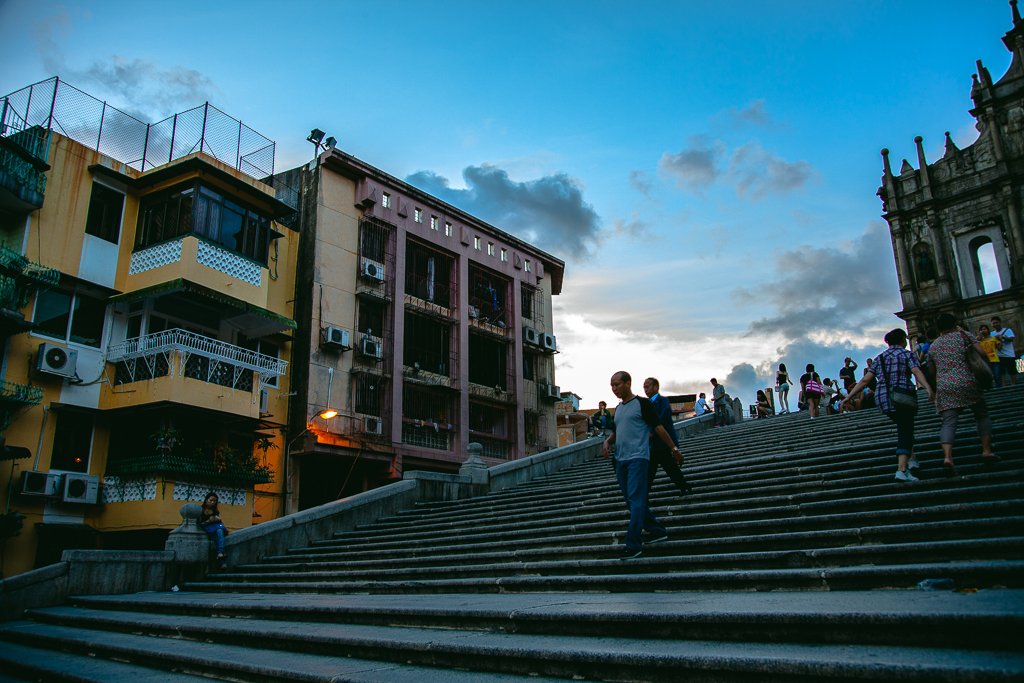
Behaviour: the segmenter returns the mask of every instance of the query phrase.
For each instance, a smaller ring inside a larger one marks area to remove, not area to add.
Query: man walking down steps
[[[625,541],[625,548],[620,559],[625,560],[636,558],[642,554],[641,531],[648,531],[651,535],[646,542],[652,544],[668,539],[667,530],[651,513],[647,503],[647,474],[650,463],[650,446],[649,436],[652,431],[665,443],[673,457],[679,459],[681,455],[665,429],[653,405],[649,399],[633,395],[631,388],[631,376],[627,372],[619,371],[612,376],[610,382],[612,391],[621,401],[615,412],[615,422],[611,436],[603,443],[602,454],[607,459],[610,455],[612,445],[616,445],[615,468],[617,481],[631,514]]]

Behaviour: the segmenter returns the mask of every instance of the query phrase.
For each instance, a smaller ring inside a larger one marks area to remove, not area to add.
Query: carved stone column
[[[905,231],[900,227],[898,221],[893,224],[891,234],[897,267],[897,272],[904,309],[917,306],[917,297],[913,282],[914,282],[907,257],[904,241]]]

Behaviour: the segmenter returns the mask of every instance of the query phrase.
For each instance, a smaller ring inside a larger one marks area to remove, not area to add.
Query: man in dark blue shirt
[[[689,487],[683,474],[676,463],[682,464],[683,458],[680,452],[675,451],[676,458],[670,450],[652,430],[649,438],[650,446],[650,462],[648,472],[648,493],[653,485],[658,466],[661,466],[682,495],[688,495]],[[678,437],[673,423],[671,406],[667,398],[660,394],[660,383],[656,378],[650,377],[644,381],[643,388],[645,393],[653,405],[663,426],[674,444],[678,449]]]

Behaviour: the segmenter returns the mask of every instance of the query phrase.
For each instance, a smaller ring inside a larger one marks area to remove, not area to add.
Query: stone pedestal
[[[165,550],[175,552],[174,562],[205,563],[209,560],[209,538],[207,533],[198,527],[197,521],[202,512],[202,507],[196,503],[187,503],[181,506],[180,511],[182,522],[179,527],[171,531],[165,545]]]
[[[468,454],[467,460],[463,463],[458,474],[470,477],[473,484],[488,484],[488,470],[486,465],[481,459],[482,445],[478,443],[470,443],[467,448]]]

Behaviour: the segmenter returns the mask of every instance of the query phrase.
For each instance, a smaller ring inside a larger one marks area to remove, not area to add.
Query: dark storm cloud
[[[591,204],[585,201],[582,184],[579,180],[564,173],[556,173],[531,181],[520,182],[511,180],[506,171],[494,165],[485,164],[465,168],[462,175],[467,189],[452,188],[448,179],[430,171],[420,171],[407,177],[406,181],[464,210],[568,260],[586,260],[601,241],[600,217]]]
[[[760,200],[770,194],[788,192],[803,188],[819,176],[817,170],[807,161],[790,162],[761,147],[757,141],[752,141],[734,150],[730,158],[727,175],[735,184],[737,194],[740,199]]]
[[[733,299],[739,303],[754,301],[770,304],[776,313],[750,324],[751,333],[779,333],[791,340],[804,338],[810,331],[825,330],[855,334],[881,320],[892,320],[891,314],[898,306],[897,287],[890,240],[887,232],[881,224],[873,221],[859,238],[853,240],[848,250],[829,247],[814,248],[807,246],[777,252],[774,258],[778,279],[761,283],[754,288],[734,290]]]
[[[704,134],[692,136],[688,138],[686,147],[674,154],[664,152],[658,163],[658,169],[661,174],[672,178],[677,188],[700,192],[714,184],[719,175],[719,163],[726,153],[726,145],[720,140],[711,140]]]

